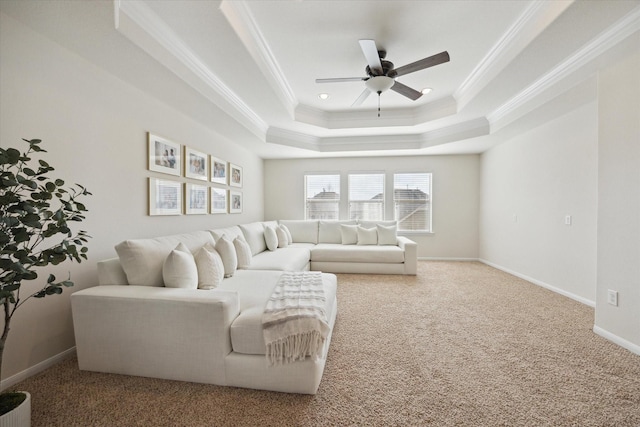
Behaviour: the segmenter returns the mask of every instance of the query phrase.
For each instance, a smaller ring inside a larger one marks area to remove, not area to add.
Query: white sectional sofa
[[[284,271],[320,270],[325,294],[325,311],[331,332],[337,316],[337,277],[330,272],[344,273],[416,274],[416,243],[397,235],[395,244],[390,244],[392,224],[361,223],[360,229],[366,242],[342,244],[342,230],[351,238],[356,222],[290,221],[269,221],[148,239],[127,240],[116,246],[118,257],[98,262],[99,285],[73,293],[71,299],[79,368],[85,370],[152,377],[285,392],[315,394],[321,380],[331,337],[329,333],[319,358],[308,357],[294,363],[270,365],[266,359],[261,319],[265,305]],[[214,245],[224,236],[231,241],[237,237],[247,243],[251,251],[250,262],[219,282],[214,289],[168,288],[164,282],[163,269],[169,256],[181,242],[193,254],[206,245]],[[285,225],[293,242],[278,241],[274,249],[272,229],[284,229]],[[386,234],[387,244],[373,244],[370,238],[379,225],[382,237]]]

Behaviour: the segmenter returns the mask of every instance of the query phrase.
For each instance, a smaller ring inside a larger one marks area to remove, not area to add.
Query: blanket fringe
[[[267,343],[267,347],[266,352],[270,365],[289,363],[295,362],[299,360],[304,360],[308,355],[315,361],[321,358],[325,340],[322,336],[319,331],[309,331],[309,332],[288,336],[282,339]]]

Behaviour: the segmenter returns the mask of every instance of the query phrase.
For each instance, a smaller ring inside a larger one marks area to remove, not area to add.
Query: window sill
[[[397,231],[397,234],[400,235],[412,236],[419,235],[424,235],[426,236],[435,235],[435,233],[431,231]]]

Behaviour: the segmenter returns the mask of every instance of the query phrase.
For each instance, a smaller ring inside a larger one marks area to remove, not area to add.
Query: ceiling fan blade
[[[351,107],[355,107],[361,105],[371,92],[367,87],[361,94],[354,102],[351,106]]]
[[[347,78],[334,78],[316,79],[315,82],[318,83],[326,83],[341,82],[362,81],[369,79],[367,78],[369,77],[349,77]]]
[[[376,45],[374,40],[363,39],[359,41],[361,48],[369,66],[370,70],[376,75],[382,75],[383,71],[382,65],[380,59]]]
[[[450,61],[449,55],[447,51],[442,52],[437,54],[417,61],[395,69],[397,76],[401,76],[417,71],[437,65]]]
[[[422,96],[422,93],[403,84],[397,81],[395,81],[394,85],[390,89],[398,93],[415,101]]]

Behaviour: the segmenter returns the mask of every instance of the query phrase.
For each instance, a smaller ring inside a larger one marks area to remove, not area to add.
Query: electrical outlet
[[[517,214],[513,214],[512,218],[514,223],[517,223],[518,222],[518,218]]]
[[[565,218],[565,225],[570,226],[572,223],[572,216],[570,215],[566,215]]]
[[[607,300],[608,304],[615,306],[618,306],[618,292],[614,290],[609,289],[607,292]]]

